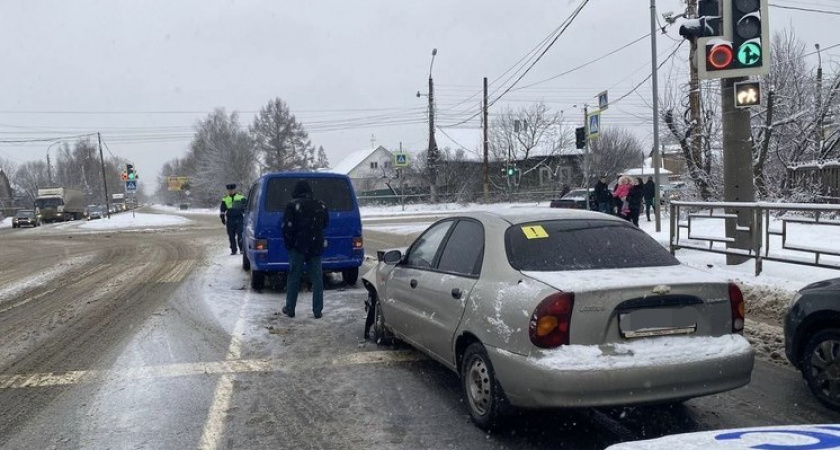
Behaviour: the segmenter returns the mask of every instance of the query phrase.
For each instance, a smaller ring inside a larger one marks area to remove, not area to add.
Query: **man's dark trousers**
[[[313,314],[317,315],[321,313],[323,308],[323,274],[320,256],[314,256],[307,258],[302,254],[294,250],[289,250],[290,266],[287,283],[287,294],[285,307],[290,311],[295,311],[298,293],[305,263],[306,267],[312,286],[312,292]]]
[[[243,222],[243,218],[228,218],[226,222],[226,228],[229,239],[230,247],[232,253],[236,253],[238,245],[240,253],[242,252],[242,242]]]

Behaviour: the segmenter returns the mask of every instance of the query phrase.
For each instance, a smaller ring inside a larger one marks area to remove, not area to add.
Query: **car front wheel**
[[[250,271],[251,267],[250,261],[249,261],[245,252],[242,252],[242,267],[244,271]]]
[[[474,423],[483,429],[488,430],[495,428],[499,423],[505,409],[507,401],[495,375],[492,365],[484,347],[476,341],[468,346],[463,357],[460,372],[461,382],[469,412]]]
[[[373,302],[374,318],[373,328],[374,334],[374,342],[380,345],[393,345],[394,341],[394,337],[391,331],[387,328],[384,315],[379,301],[377,299]]]
[[[803,374],[812,392],[821,403],[834,410],[840,411],[840,329],[831,329],[818,332],[810,338],[805,348],[802,367]]]

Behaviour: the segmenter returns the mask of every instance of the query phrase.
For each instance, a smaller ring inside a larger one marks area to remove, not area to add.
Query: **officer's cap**
[[[226,187],[229,191],[230,190],[236,189],[237,185],[235,184],[227,184]]]

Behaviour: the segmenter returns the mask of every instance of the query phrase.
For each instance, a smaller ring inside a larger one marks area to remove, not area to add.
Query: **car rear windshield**
[[[266,201],[265,206],[267,211],[274,212],[283,212],[286,206],[292,199],[292,195],[295,184],[299,181],[304,180],[308,182],[312,188],[314,198],[323,201],[329,211],[351,211],[355,209],[351,189],[348,182],[342,178],[283,178],[270,178],[267,186]]]
[[[529,271],[557,271],[626,268],[675,265],[680,264],[666,249],[644,232],[628,223],[603,220],[555,220],[520,224],[509,227],[505,234],[505,242],[508,259],[512,267],[518,270]]]

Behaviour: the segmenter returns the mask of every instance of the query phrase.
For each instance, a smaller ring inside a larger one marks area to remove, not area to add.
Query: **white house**
[[[376,190],[387,189],[384,178],[386,174],[392,176],[392,171],[394,159],[394,153],[381,146],[371,149],[367,149],[356,151],[346,157],[334,167],[327,171],[346,175],[350,178],[357,193]]]
[[[633,178],[637,177],[642,178],[643,183],[647,181],[648,177],[654,177],[655,175],[655,170],[652,166],[650,157],[644,160],[645,167],[625,169],[621,174]],[[666,185],[670,183],[669,177],[674,174],[669,170],[660,167],[658,180],[654,178],[654,182],[661,186]]]

